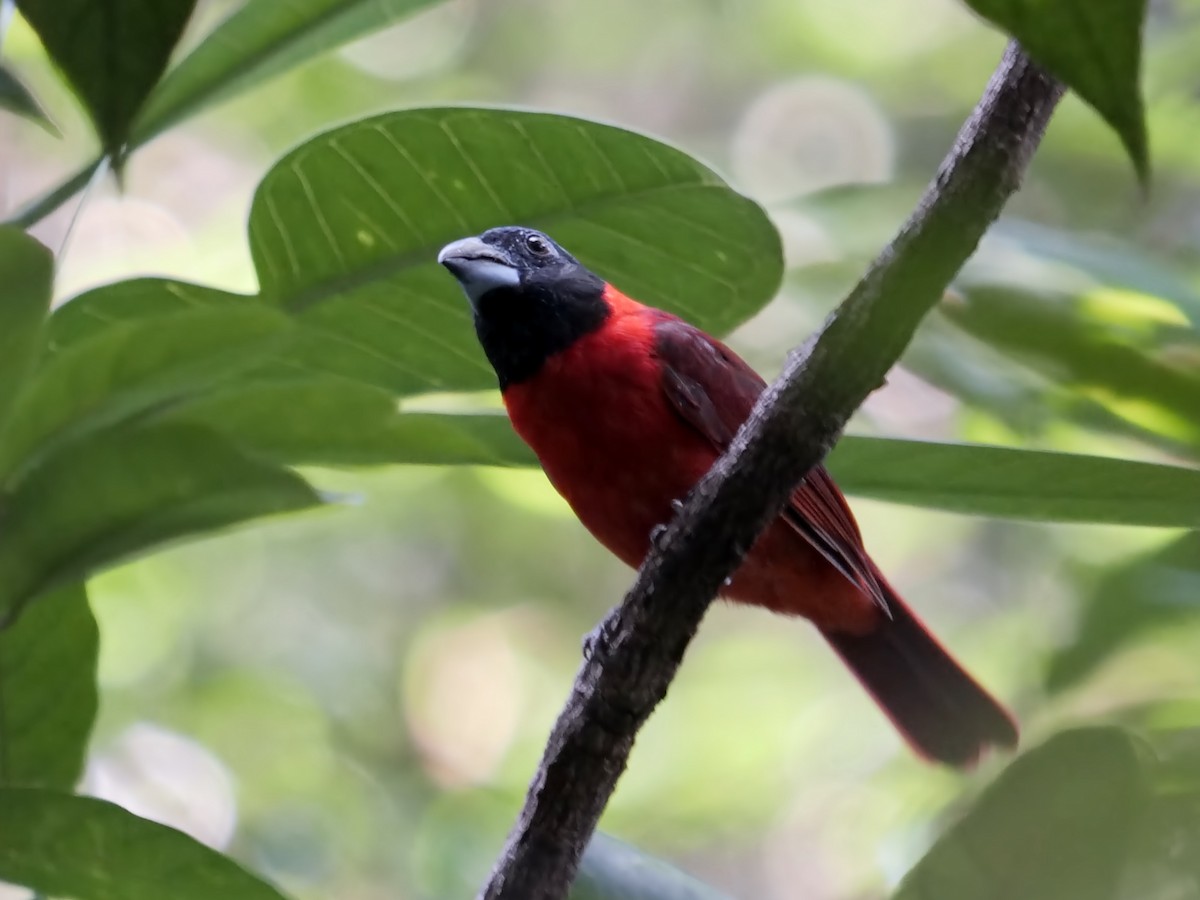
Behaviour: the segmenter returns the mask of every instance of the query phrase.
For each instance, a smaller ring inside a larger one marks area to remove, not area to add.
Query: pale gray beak
[[[468,237],[453,242],[442,248],[437,257],[438,262],[444,266],[456,277],[474,307],[486,293],[503,288],[515,288],[520,286],[520,273],[507,254],[499,248],[485,243],[478,237]]]

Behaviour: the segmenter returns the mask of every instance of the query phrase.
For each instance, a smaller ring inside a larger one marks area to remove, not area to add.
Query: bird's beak
[[[486,294],[496,289],[520,287],[520,273],[510,256],[501,249],[486,243],[478,237],[467,237],[448,244],[438,254],[438,262],[449,270],[460,283],[473,306]]]

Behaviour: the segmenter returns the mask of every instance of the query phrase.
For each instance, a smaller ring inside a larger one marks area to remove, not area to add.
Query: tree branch
[[[560,900],[567,895],[581,856],[624,767],[637,732],[666,693],[690,641],[713,598],[765,525],[778,514],[792,489],[823,458],[854,411],[882,381],[911,338],[919,321],[933,307],[1017,186],[1064,88],[1011,44],[980,101],[912,216],[825,325],[818,338],[791,352],[782,376],[765,392],[731,446],[699,484],[648,555],[630,592],[594,632],[571,694],[555,726],[517,822],[481,896],[485,900]]]

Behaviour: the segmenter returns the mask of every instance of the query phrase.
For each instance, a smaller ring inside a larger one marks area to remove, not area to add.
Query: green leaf
[[[135,126],[135,141],[141,143],[212,104],[239,93],[327,51],[393,23],[414,12],[432,4],[435,0],[292,0],[284,5],[276,0],[250,0],[236,10],[164,78],[152,94]]]
[[[0,785],[48,787],[71,791],[82,774],[89,740],[98,705],[96,675],[99,635],[84,587],[78,583],[53,592],[29,608],[14,624],[0,632]]]
[[[904,354],[903,366],[926,382],[958,398],[974,410],[987,412],[1026,441],[1036,444],[1064,422],[1071,422],[1086,428],[1145,438],[1145,433],[1126,422],[1098,401],[1071,391],[1028,368],[1015,366],[998,350],[963,332],[943,317],[935,316],[926,320]]]
[[[1117,131],[1143,183],[1148,180],[1149,170],[1145,117],[1139,85],[1142,28],[1146,11],[1146,0],[965,0],[972,9],[1016,38],[1030,55],[1091,105]]]
[[[577,878],[569,894],[569,900],[729,900],[728,896],[700,882],[662,861],[649,856],[624,843],[596,832],[585,851]]]
[[[6,66],[0,63],[0,109],[4,109],[34,122],[56,137],[62,136],[31,92]]]
[[[198,394],[267,359],[270,352],[278,349],[291,331],[289,317],[265,307],[245,305],[239,308],[200,309],[147,319],[116,323],[54,355],[37,371],[17,403],[5,441],[0,450],[0,481],[10,482],[56,446],[88,432],[139,416]]]
[[[36,357],[41,342],[43,325],[51,303],[53,275],[53,256],[47,248],[20,230],[11,226],[0,226],[0,437],[8,421],[12,406]]]
[[[302,64],[314,56],[385,26],[425,6],[433,0],[288,0],[247,0],[159,82],[132,125],[131,150],[210,105]],[[91,160],[45,194],[27,203],[11,217],[11,221],[27,228],[51,214],[86,185],[104,158]]]
[[[675,148],[618,128],[563,116],[498,110],[457,108],[411,110],[359,121],[316,137],[278,161],[259,186],[250,215],[250,245],[264,296],[302,314],[315,336],[291,358],[297,363],[405,393],[488,388],[496,383],[474,337],[469,309],[455,281],[435,263],[438,250],[448,241],[502,224],[521,223],[547,230],[601,275],[641,300],[681,313],[703,329],[720,333],[747,319],[770,299],[781,279],[782,259],[778,235],[759,206],[728,188],[712,171]]]
[[[257,297],[237,294],[199,285],[158,278],[139,278],[104,285],[81,294],[56,309],[50,317],[48,331],[48,351],[52,354],[60,353],[75,343],[120,322],[135,321],[211,307],[240,309],[261,307]]]
[[[1163,298],[1113,289],[1067,292],[1027,289],[1008,285],[982,284],[969,287],[960,301],[943,304],[942,312],[960,328],[1022,362],[1047,378],[1103,405],[1135,427],[1170,437],[1178,442],[1200,447],[1200,338],[1182,310]]]
[[[1047,691],[1060,691],[1078,683],[1115,652],[1145,636],[1147,632],[1164,628],[1177,622],[1200,614],[1200,532],[1190,532],[1165,548],[1107,575],[1089,592],[1075,638],[1070,644],[1059,649],[1049,660],[1046,678]]]
[[[173,413],[173,420],[202,423],[227,436],[245,450],[288,464],[346,465],[433,464],[534,465],[537,461],[512,429],[507,417],[501,414],[469,414],[401,413],[396,399],[383,389],[334,378],[308,378],[300,380],[261,382],[235,387],[201,398]]]
[[[276,466],[248,458],[213,432],[198,426],[171,424],[102,431],[59,448],[32,471],[4,501],[4,541],[0,543],[0,621],[8,618],[34,598],[61,585],[87,577],[102,568],[178,538],[200,534],[257,517],[312,507],[320,501],[313,491],[299,476]]]
[[[1000,518],[1173,527],[1200,527],[1200,470],[1112,458],[984,446],[846,436],[828,459],[830,470],[847,493],[911,505]],[[248,450],[288,464],[372,465],[406,463],[433,464],[536,465],[536,458],[513,432],[505,416],[498,414],[399,413],[389,392],[337,379],[305,379],[296,381],[265,382],[209,395],[176,411],[174,418],[202,423],[224,433]]]
[[[984,446],[846,436],[830,455],[828,466],[845,492],[892,502],[969,514],[1018,519],[1172,527],[1200,527],[1200,470],[1112,458]],[[174,412],[178,420],[200,422],[222,432],[247,449],[287,464],[370,465],[405,463],[432,464],[537,465],[535,457],[513,432],[505,416],[497,414],[396,413],[396,404],[388,392],[337,379],[307,379],[293,382],[266,382],[207,396]]]
[[[1126,732],[1115,728],[1084,728],[1060,733],[1015,761],[988,787],[965,817],[950,829],[904,879],[893,900],[1102,900],[1115,897],[1138,822],[1150,796],[1137,745]]]
[[[136,114],[162,74],[192,12],[196,0],[17,0],[17,8],[37,33],[47,51],[85,105],[100,138],[105,152],[119,161]]]
[[[240,867],[237,863],[176,829],[144,819],[106,801],[33,788],[0,788],[0,880],[22,885],[46,895],[67,896],[80,900],[243,900],[285,900],[277,889]]]
[[[893,502],[986,516],[1021,519],[1172,527],[1200,527],[1200,470],[1110,458],[985,446],[845,437],[829,457],[828,468],[846,492]]]

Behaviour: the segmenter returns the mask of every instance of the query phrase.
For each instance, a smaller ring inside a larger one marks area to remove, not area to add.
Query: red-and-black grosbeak
[[[458,279],[472,306],[477,336],[496,373],[512,425],[539,458],[548,477],[592,534],[628,565],[638,567],[648,551],[652,530],[672,518],[672,501],[683,498],[723,452],[766,385],[761,378],[724,344],[674,316],[631,299],[590,271],[546,235],[525,227],[499,227],[446,245],[437,259]],[[1018,732],[1010,715],[953,660],[892,589],[865,550],[857,524],[841,492],[823,467],[816,467],[792,494],[789,505],[758,539],[724,591],[730,599],[811,620],[920,755],[955,766],[970,766],[989,745],[1014,747]]]

